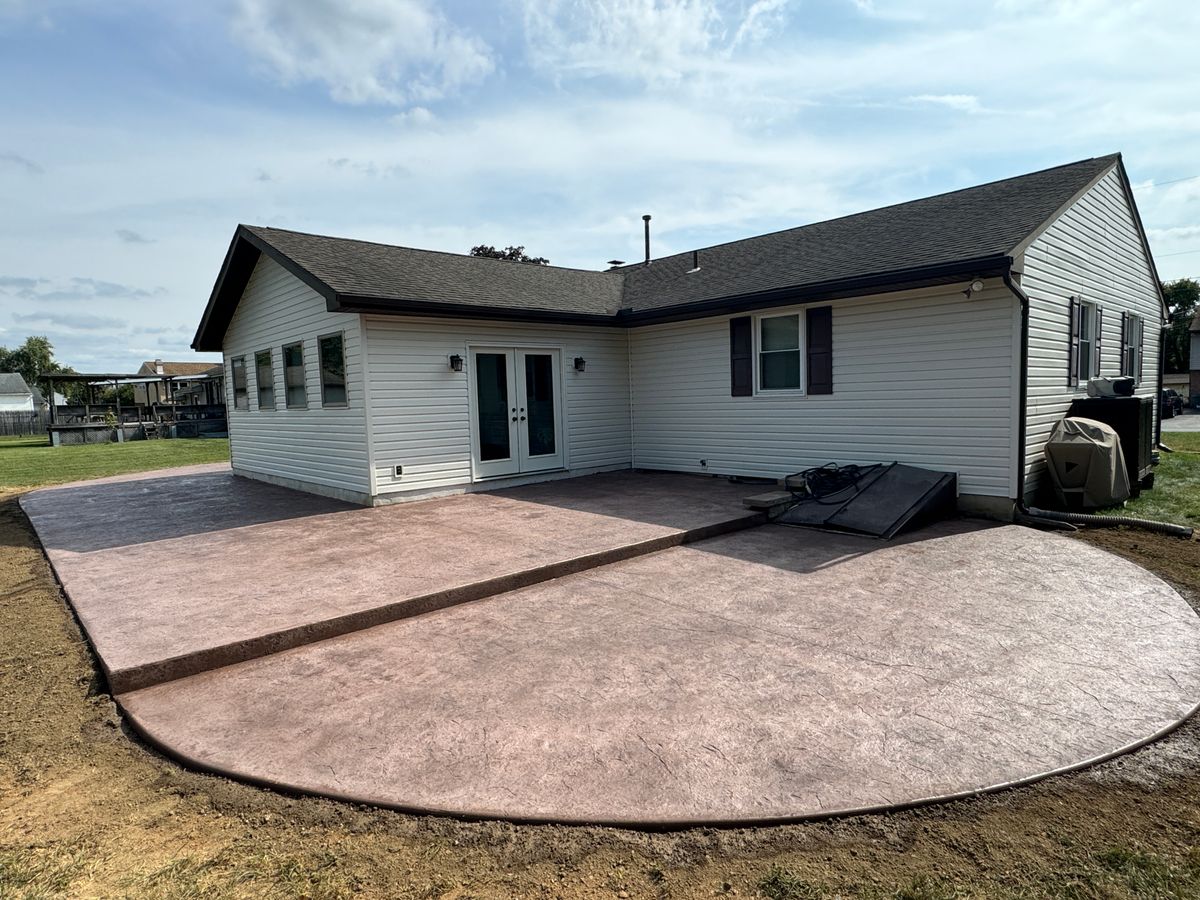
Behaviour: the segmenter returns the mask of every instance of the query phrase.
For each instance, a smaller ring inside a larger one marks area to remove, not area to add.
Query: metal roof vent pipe
[[[700,271],[699,250],[693,250],[692,268],[686,273],[689,274]]]
[[[644,232],[645,254],[644,265],[649,265],[651,260],[650,241],[650,228],[651,214],[644,214],[642,218],[644,223]]]

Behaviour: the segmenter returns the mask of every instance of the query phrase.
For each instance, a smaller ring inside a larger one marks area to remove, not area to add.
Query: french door
[[[478,347],[471,350],[470,384],[472,393],[473,437],[473,466],[476,479],[563,468],[560,368],[559,350]]]

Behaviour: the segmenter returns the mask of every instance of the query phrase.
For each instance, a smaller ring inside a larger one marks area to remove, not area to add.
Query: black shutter
[[[832,307],[809,308],[806,313],[807,361],[807,393],[812,394],[833,394],[832,331]]]
[[[1068,386],[1074,386],[1078,384],[1080,337],[1079,333],[1080,307],[1079,297],[1071,296],[1069,300],[1069,341],[1068,364]]]
[[[1131,374],[1128,350],[1128,313],[1123,311],[1121,315],[1121,335],[1120,356],[1121,360],[1119,374],[1123,376]]]
[[[1136,373],[1137,380],[1140,385],[1143,377],[1144,345],[1144,326],[1145,320],[1139,320],[1138,337],[1138,370]]]
[[[1103,308],[1097,305],[1096,309],[1095,324],[1094,347],[1094,360],[1092,368],[1093,377],[1098,377],[1101,373],[1101,346],[1103,331]]]
[[[730,352],[731,396],[750,396],[753,392],[753,357],[752,318],[747,316],[730,319]]]

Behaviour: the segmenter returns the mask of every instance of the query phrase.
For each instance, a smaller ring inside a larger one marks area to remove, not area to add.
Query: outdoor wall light
[[[580,372],[584,372],[586,367],[586,360],[582,357],[574,357],[574,367],[575,371]]]
[[[462,356],[457,354],[449,356],[449,368],[455,372],[462,372],[463,370],[464,360]]]
[[[982,291],[985,286],[982,280],[976,280],[972,281],[967,290],[963,292],[968,299],[974,294]]]

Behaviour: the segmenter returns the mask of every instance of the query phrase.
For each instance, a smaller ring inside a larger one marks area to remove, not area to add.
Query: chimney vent
[[[651,214],[643,214],[644,228],[645,256],[644,264],[649,265],[651,260],[650,241],[650,228]]]
[[[699,251],[694,249],[693,253],[692,268],[688,271],[691,273],[699,271],[700,267],[699,256]]]

